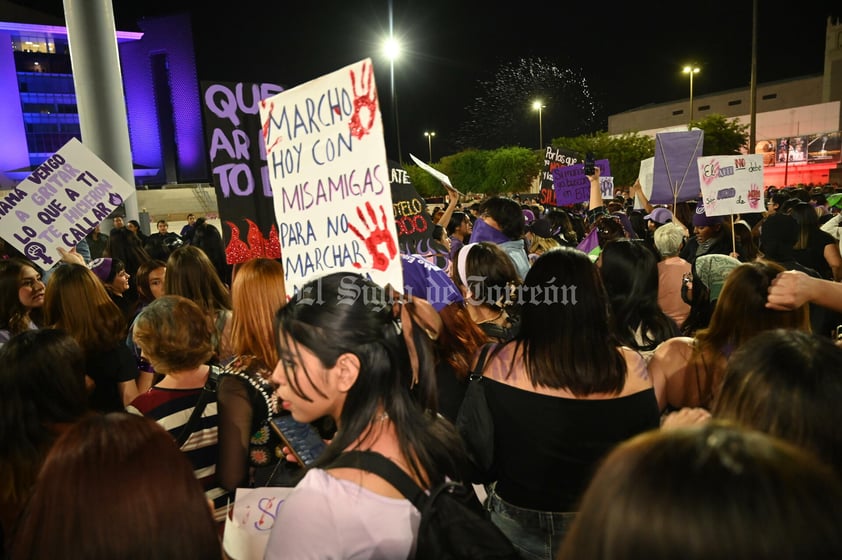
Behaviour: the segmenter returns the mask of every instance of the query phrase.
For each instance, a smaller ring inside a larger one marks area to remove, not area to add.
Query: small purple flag
[[[598,256],[601,251],[599,246],[598,231],[596,227],[593,227],[589,233],[582,239],[577,246],[578,249],[584,252],[594,259]]]

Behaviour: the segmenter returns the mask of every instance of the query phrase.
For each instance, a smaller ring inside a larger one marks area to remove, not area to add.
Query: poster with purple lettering
[[[588,202],[590,194],[590,183],[584,172],[584,163],[578,163],[562,167],[557,167],[552,170],[553,183],[555,191],[556,202],[559,207],[583,202]],[[595,164],[600,170],[600,177],[606,179],[612,176],[608,159],[595,160]],[[601,190],[610,188],[602,180],[601,185]],[[611,196],[613,196],[613,177],[611,179]]]
[[[281,86],[270,83],[203,83],[203,109],[209,157],[221,223],[227,263],[234,264],[258,257],[280,259],[280,246],[272,201],[272,191],[268,177],[259,110],[260,101],[283,91]]]
[[[36,264],[46,270],[58,262],[61,257],[58,248],[71,249],[121,204],[123,200],[134,193],[135,189],[77,139],[73,138],[43,163],[0,200],[0,237],[22,252]]]
[[[371,59],[364,60],[261,101],[260,114],[288,294],[292,296],[306,281],[332,272],[351,271],[364,274],[380,285],[403,286],[381,115]]]
[[[698,173],[705,212],[708,216],[735,214],[757,213],[765,210],[764,200],[763,155],[728,155],[697,157]]]

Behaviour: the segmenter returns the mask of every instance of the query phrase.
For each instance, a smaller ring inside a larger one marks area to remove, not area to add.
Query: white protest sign
[[[309,280],[329,273],[345,271],[364,274],[380,285],[403,286],[381,115],[371,59],[366,59],[261,101],[260,115],[266,150],[267,169],[272,189],[288,295],[292,296]]]
[[[641,159],[638,179],[642,189],[643,193],[647,200],[651,197],[653,185],[654,167],[655,156],[642,160]],[[639,198],[635,196],[634,199],[634,209],[643,209],[643,205]]]
[[[77,139],[73,138],[22,181],[0,201],[0,236],[45,270],[51,267],[61,258],[58,248],[72,249],[129,196],[134,193],[134,187],[109,167]]]
[[[445,174],[426,164],[410,153],[411,158],[420,168],[428,173],[445,185],[454,190],[457,194],[462,195],[464,194],[454,188],[448,176]]]
[[[766,210],[763,198],[763,154],[752,155],[724,155],[700,157],[697,159],[698,171],[705,212],[708,216],[716,216],[734,214],[756,213]]]
[[[262,487],[253,489],[247,488],[237,488],[232,513],[227,517],[225,525],[222,544],[226,554],[232,560],[262,560],[267,546],[269,537],[277,517],[280,506],[294,489],[287,487]]]
[[[600,176],[600,186],[601,196],[605,199],[613,199],[614,195],[614,182],[612,176]]]

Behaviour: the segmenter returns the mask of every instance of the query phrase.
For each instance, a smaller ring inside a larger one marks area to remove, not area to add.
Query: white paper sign
[[[270,533],[274,524],[280,506],[294,489],[287,487],[263,487],[259,488],[236,488],[233,511],[226,520],[223,538],[223,547],[230,560],[262,560],[266,549]]]
[[[0,200],[0,236],[42,268],[49,269],[62,258],[57,248],[72,249],[129,196],[134,193],[134,188],[74,137]]]
[[[603,199],[613,199],[614,195],[614,182],[612,176],[600,176],[600,189]]]
[[[267,165],[280,241],[288,295],[292,296],[306,281],[331,273],[345,271],[369,275],[379,285],[403,286],[380,108],[371,59],[366,59],[261,101],[260,112]]]
[[[761,153],[751,155],[726,155],[699,157],[697,161],[700,183],[705,212],[709,216],[716,216],[732,214],[742,214],[763,212],[765,208],[764,200],[763,157]]]
[[[448,176],[445,174],[426,164],[411,153],[410,154],[411,159],[422,169],[437,179],[445,185],[451,188],[460,195],[464,195],[454,188]]]
[[[647,200],[651,197],[653,185],[654,167],[654,156],[649,158],[645,159],[640,162],[640,166],[638,179],[644,194]],[[643,209],[643,205],[638,196],[634,197],[634,209]]]

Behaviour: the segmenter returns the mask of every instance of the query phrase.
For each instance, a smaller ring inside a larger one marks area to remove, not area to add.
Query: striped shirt
[[[218,522],[224,521],[230,495],[228,491],[218,485],[216,478],[216,467],[218,456],[218,416],[215,393],[207,404],[195,427],[181,448],[193,466],[195,475],[202,485],[208,498],[214,502],[215,517]],[[167,430],[176,440],[189,419],[203,388],[183,389],[161,388],[156,386],[135,398],[126,410],[131,413],[152,418]]]

